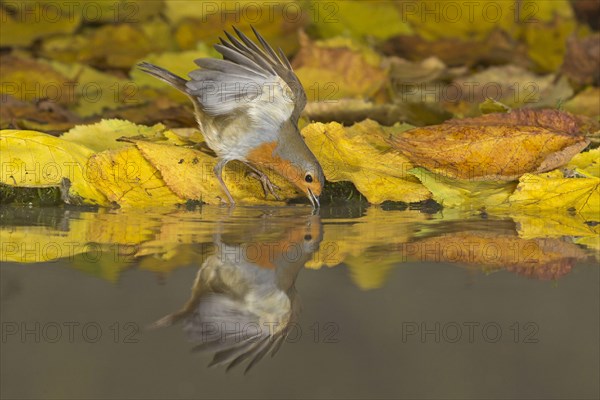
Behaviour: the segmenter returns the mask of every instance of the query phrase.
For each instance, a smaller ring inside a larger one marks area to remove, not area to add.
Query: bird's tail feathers
[[[138,64],[138,68],[143,71],[167,83],[188,95],[186,86],[187,80],[178,76],[167,70],[156,65],[146,62],[142,62]]]

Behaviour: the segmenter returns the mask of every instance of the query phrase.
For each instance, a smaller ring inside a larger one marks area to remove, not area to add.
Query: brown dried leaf
[[[584,38],[578,38],[574,35],[570,36],[567,41],[567,47],[564,61],[561,67],[561,71],[575,82],[581,84],[598,84],[600,81],[600,32]]]
[[[487,180],[513,180],[528,172],[537,173],[548,171],[567,163],[572,157],[586,147],[589,142],[584,136],[579,134],[579,121],[570,114],[554,110],[518,110],[510,113],[490,114],[480,117],[449,121],[444,124],[413,129],[402,133],[393,139],[393,146],[418,166],[422,166],[433,172],[460,179]]]
[[[485,40],[466,40],[455,38],[442,38],[432,42],[418,36],[397,36],[389,39],[381,46],[381,50],[387,55],[394,55],[416,61],[422,60],[434,54],[449,66],[467,66],[481,63],[493,65],[511,63],[526,67],[532,64],[527,58],[525,46],[517,42],[506,33],[500,30],[493,30]]]

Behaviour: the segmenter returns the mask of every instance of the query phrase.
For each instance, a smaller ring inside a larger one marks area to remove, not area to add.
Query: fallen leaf
[[[543,174],[536,175],[532,174],[524,174],[519,180],[519,185],[509,199],[509,203],[512,209],[516,210],[524,208],[534,210],[554,210],[566,212],[571,211],[584,215],[597,216],[600,209],[600,178],[596,177],[580,178],[562,178],[548,177]]]
[[[75,84],[68,77],[41,61],[33,59],[25,55],[2,54],[0,57],[0,93],[3,95],[9,95],[18,100],[31,102],[46,99],[61,105],[67,105],[76,102],[75,89]]]
[[[390,38],[380,45],[381,51],[388,56],[397,56],[414,61],[421,61],[434,54],[443,62],[450,67],[469,66],[480,64],[486,64],[495,65],[511,63],[525,67],[531,66],[532,62],[528,59],[526,46],[519,42],[506,32],[496,28],[490,32],[488,36],[482,40],[451,38],[443,37],[433,41],[427,40],[420,36],[397,36]]]
[[[224,2],[207,3],[202,1],[178,0],[171,0],[166,3],[166,10],[165,14],[175,28],[173,35],[179,49],[186,50],[195,49],[199,42],[213,43],[226,30],[230,30],[232,25],[236,25],[244,33],[252,37],[253,35],[250,24],[263,36],[272,47],[276,49],[280,47],[288,55],[296,52],[298,48],[297,32],[309,22],[310,14],[303,6],[303,2],[296,0],[284,0],[276,2],[258,2],[251,0],[243,0],[232,3]],[[240,16],[249,16],[248,24],[240,24]]]
[[[4,2],[0,8],[0,18],[2,22],[0,25],[0,47],[17,46],[29,46],[37,39],[59,34],[72,34],[80,24],[81,20],[81,15],[77,13],[69,13],[68,7],[60,9],[60,2],[40,2],[29,1],[27,2]]]
[[[440,123],[452,117],[452,114],[440,108],[438,104],[416,103],[402,101],[393,103],[376,104],[372,101],[368,101],[363,99],[350,99],[346,98],[330,102],[309,102],[304,110],[303,114],[312,121],[327,123],[328,122],[335,121],[344,125],[351,125],[368,119],[376,121],[383,125],[388,126],[392,125],[400,121],[405,121],[410,124],[417,126]]]
[[[109,204],[106,197],[95,187],[93,171],[87,162],[93,151],[83,146],[63,140],[47,134],[33,131],[3,130],[0,133],[0,144],[3,166],[0,176],[0,182],[15,187],[55,187],[68,188],[67,202],[93,204],[105,206]]]
[[[86,65],[77,63],[64,64],[54,61],[48,63],[52,68],[68,77],[71,87],[71,95],[74,101],[68,106],[73,112],[82,117],[90,117],[96,115],[103,115],[108,110],[112,110],[121,107],[139,104],[143,103],[143,98],[139,89],[133,81],[120,78],[114,75],[102,72]]]
[[[94,178],[90,182],[104,194],[109,201],[122,207],[157,207],[185,203],[185,199],[179,197],[167,187],[158,170],[144,158],[140,151],[135,146],[128,146],[95,154],[90,158],[89,165],[95,172]]]
[[[198,150],[166,144],[156,143],[140,140],[130,140],[140,150],[143,155],[160,173],[162,178],[170,189],[181,198],[192,200],[200,200],[208,204],[220,204],[227,199],[214,173],[214,168],[217,162],[216,158]],[[225,168],[223,178],[236,202],[240,204],[283,204],[282,202],[273,200],[271,196],[266,199],[261,184],[257,180],[247,176],[247,169],[239,164],[231,163]],[[283,199],[297,197],[297,192],[290,184],[278,175],[264,171],[273,183],[281,189],[275,192]]]
[[[170,49],[172,45],[170,38],[170,27],[163,22],[154,21],[141,24],[128,23],[112,24],[106,24],[94,29],[88,29],[75,36],[62,36],[44,42],[41,51],[43,55],[65,63],[80,62],[100,69],[109,68],[130,69],[136,61],[150,53],[165,51]]]
[[[356,187],[371,203],[378,204],[386,200],[412,202],[422,201],[430,197],[429,191],[407,172],[415,166],[405,157],[392,150],[385,140],[390,136],[403,131],[407,127],[397,126],[388,128],[382,127],[374,121],[367,120],[347,128],[335,122],[327,124],[318,123],[310,124],[302,130],[302,134],[307,144],[322,165],[327,180],[332,182],[351,181]]]
[[[580,153],[574,156],[564,168],[575,170],[576,169],[581,172],[585,173],[588,176],[593,177],[600,178],[600,148],[596,148],[585,152]]]
[[[450,120],[443,124],[414,129],[401,133],[392,139],[393,146],[415,164],[424,167],[433,172],[456,179],[487,180],[513,180],[526,173],[536,173],[548,171],[565,164],[576,154],[586,147],[589,142],[584,136],[578,134],[579,126],[577,119],[566,113],[553,110],[516,110],[510,113],[488,114],[481,117]]]
[[[304,87],[309,101],[329,102],[346,97],[368,98],[376,94],[388,79],[389,68],[383,64],[383,59],[372,49],[346,38],[334,38],[322,41],[311,41],[306,34],[300,33],[300,40],[301,48],[294,58],[292,64],[294,70]]]
[[[538,108],[547,107],[555,107],[558,100],[565,100],[573,95],[573,91],[568,83],[560,81],[555,83],[555,75],[551,74],[539,76],[519,66],[513,65],[504,65],[491,67],[481,72],[455,79],[447,90],[448,94],[441,98],[447,103],[453,103],[457,101],[471,103],[471,108],[475,109],[478,104],[489,98],[503,103],[512,108],[517,108],[525,106]]]
[[[379,39],[385,39],[392,36],[402,34],[410,34],[412,30],[400,8],[393,2],[378,0],[369,3],[363,2],[341,1],[332,1],[325,3],[314,2],[304,11],[311,15],[313,24],[320,37],[327,38],[343,35],[352,37],[356,39],[363,39],[367,37],[373,37]]]
[[[128,146],[130,144],[116,140],[124,137],[137,136],[141,135],[151,137],[160,134],[166,130],[165,126],[161,124],[157,124],[152,126],[137,125],[131,122],[117,119],[104,119],[96,124],[88,125],[78,125],[62,135],[61,138],[67,141],[80,144],[96,152],[115,149]]]
[[[596,118],[597,120],[600,115],[600,88],[590,86],[582,91],[566,102],[563,105],[564,110],[586,116]]]
[[[572,34],[567,40],[567,46],[563,64],[559,70],[566,75],[578,84],[587,84],[598,85],[600,77],[600,33],[595,33],[583,38],[579,38]]]
[[[433,173],[423,168],[416,168],[410,171],[432,194],[433,199],[444,207],[458,207],[475,210],[483,208],[488,209],[504,205],[517,186],[516,182],[496,181],[483,181],[455,179],[445,176]]]
[[[0,129],[15,129],[41,131],[53,135],[57,135],[71,128],[77,124],[82,122],[80,118],[60,104],[46,101],[40,101],[35,104],[29,102],[18,100],[14,97],[9,95],[2,95],[0,98]]]
[[[528,56],[535,64],[535,69],[539,72],[553,72],[559,69],[565,56],[567,39],[576,30],[576,22],[572,15],[563,16],[555,15],[550,22],[543,21],[536,16],[536,22],[522,25],[524,28],[523,37],[528,49]],[[546,1],[538,3],[559,3]],[[564,9],[570,11],[568,4]]]

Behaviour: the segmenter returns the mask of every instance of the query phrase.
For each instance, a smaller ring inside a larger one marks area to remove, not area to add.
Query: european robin
[[[193,350],[215,352],[211,365],[227,365],[229,369],[245,360],[250,360],[246,372],[268,353],[275,354],[298,320],[300,309],[299,299],[294,285],[299,271],[318,249],[322,239],[322,226],[318,214],[271,220],[259,230],[252,224],[251,231],[241,232],[236,228],[235,236],[231,236],[227,242],[219,232],[213,236],[214,253],[208,256],[198,270],[192,289],[191,295],[181,309],[162,318],[154,323],[152,327],[168,327],[181,320],[190,340],[199,343]]]
[[[321,166],[300,135],[298,124],[299,117],[306,104],[306,94],[289,61],[281,49],[276,52],[256,30],[252,29],[261,47],[234,27],[237,37],[225,31],[226,39],[220,38],[221,43],[214,46],[224,59],[201,58],[194,61],[200,68],[189,73],[190,81],[180,77],[158,66],[145,62],[139,65],[140,69],[166,82],[186,94],[193,102],[196,119],[208,145],[217,155],[219,160],[214,171],[231,205],[235,203],[222,177],[223,168],[229,161],[237,160],[247,165],[260,179],[266,194],[271,193],[277,198],[275,187],[266,176],[255,167],[266,167],[283,176],[307,196],[315,208],[319,207],[319,199],[325,179]]]

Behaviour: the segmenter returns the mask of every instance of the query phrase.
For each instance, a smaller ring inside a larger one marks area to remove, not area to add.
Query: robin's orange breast
[[[273,154],[277,146],[277,142],[267,142],[256,147],[247,154],[246,159],[253,165],[266,167],[274,171],[287,179],[297,187],[300,188],[304,178],[301,170],[289,161]]]

